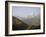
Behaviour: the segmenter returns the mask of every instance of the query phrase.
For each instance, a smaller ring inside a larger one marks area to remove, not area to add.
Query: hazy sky
[[[17,6],[13,6],[12,9],[12,15],[16,17],[21,16],[19,17],[24,17],[31,16],[34,12],[36,16],[37,15],[40,13],[40,7],[23,7]]]

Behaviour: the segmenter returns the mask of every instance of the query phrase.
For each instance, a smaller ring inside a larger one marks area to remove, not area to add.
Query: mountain
[[[28,25],[16,17],[12,16],[12,30],[23,30],[27,29]]]
[[[12,19],[13,24],[12,22],[13,25],[13,28],[11,29],[16,30],[20,30],[31,29],[40,29],[40,14],[37,15],[32,17],[31,16],[23,17],[18,16],[18,17],[13,16]]]
[[[37,15],[33,17],[29,16],[25,17],[16,17],[18,18],[24,22],[29,25],[36,25],[36,26],[40,25],[40,14]]]

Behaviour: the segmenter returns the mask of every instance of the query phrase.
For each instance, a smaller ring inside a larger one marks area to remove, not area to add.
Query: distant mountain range
[[[28,17],[16,17],[21,20],[27,24],[30,25],[36,25],[36,26],[40,25],[40,13],[39,15],[32,17],[28,16],[30,17],[26,16]]]

